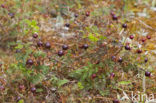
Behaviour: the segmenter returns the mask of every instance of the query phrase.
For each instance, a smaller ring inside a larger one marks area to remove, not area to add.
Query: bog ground
[[[155,103],[156,101],[156,0],[0,0],[0,82],[0,103]]]

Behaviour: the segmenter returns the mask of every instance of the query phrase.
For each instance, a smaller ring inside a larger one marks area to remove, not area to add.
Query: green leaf
[[[106,90],[102,91],[104,90],[99,90],[100,95],[105,96],[109,95],[110,91],[108,90]]]
[[[31,21],[27,19],[23,20],[30,26],[31,25]]]
[[[94,34],[90,33],[88,37],[89,39],[90,40],[94,42],[97,42],[99,39],[96,37],[92,35]]]
[[[42,92],[44,90],[42,88],[38,88],[37,90],[36,88],[36,92]]]
[[[77,84],[80,89],[83,89],[84,87],[81,82],[78,82]]]
[[[23,47],[23,45],[22,44],[18,44],[15,48],[16,49],[22,49]]]
[[[57,81],[60,80],[54,75],[53,74],[50,80],[51,81],[53,85],[57,85]]]
[[[37,26],[33,26],[33,31],[31,32],[36,33],[37,32],[38,34],[39,30],[39,27]]]
[[[36,74],[38,75],[35,75],[31,77],[32,81],[33,84],[37,84],[41,82],[43,80],[44,76],[45,75],[40,74]]]
[[[98,34],[98,30],[99,30],[97,26],[92,26],[92,28],[91,28],[93,33]]]
[[[104,36],[100,36],[101,41],[102,40],[106,39],[108,38]]]
[[[58,87],[60,87],[65,84],[69,82],[69,80],[65,79],[61,80],[59,80],[58,83]]]
[[[78,69],[69,74],[69,76],[74,78],[79,79],[82,74],[85,70],[86,69]]]
[[[34,53],[35,58],[36,57],[41,57],[39,56],[44,57],[47,56],[45,55],[47,54],[42,51],[38,51]]]
[[[24,103],[24,100],[22,99],[17,102],[19,103]]]
[[[44,65],[39,66],[39,70],[40,68],[43,74],[47,74],[49,70],[49,67]]]
[[[131,81],[122,81],[118,82],[118,85],[126,85],[131,84]]]
[[[36,26],[37,25],[37,21],[33,20],[31,21],[31,25]]]
[[[81,78],[81,80],[85,81],[84,80],[88,77],[88,74],[86,73],[84,73]],[[91,74],[91,73],[90,72],[90,74]]]

